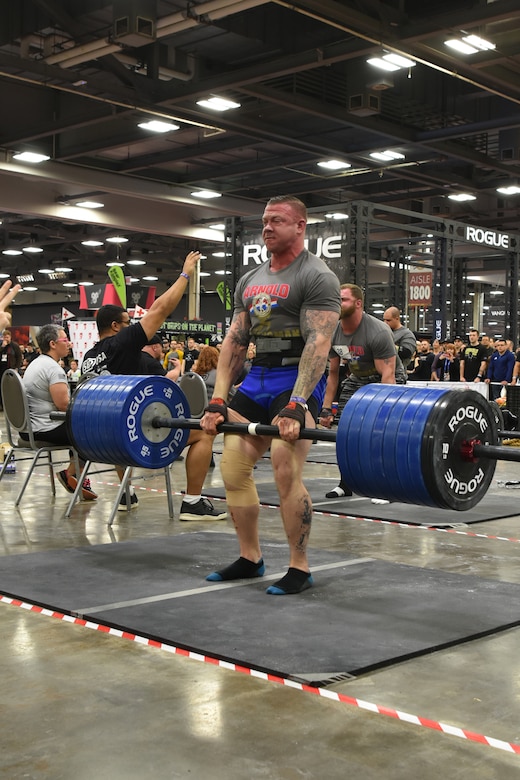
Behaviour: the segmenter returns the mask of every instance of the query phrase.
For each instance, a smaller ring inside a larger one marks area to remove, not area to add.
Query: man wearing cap
[[[165,370],[162,363],[163,351],[161,339],[157,335],[152,337],[142,349],[140,360],[140,367],[139,374],[147,374],[164,376],[176,382],[180,374],[180,361],[177,359],[172,359],[172,363],[176,362],[177,365],[172,367],[170,371]]]

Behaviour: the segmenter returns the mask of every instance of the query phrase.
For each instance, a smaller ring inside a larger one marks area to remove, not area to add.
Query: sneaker
[[[133,486],[130,486],[129,490],[130,494],[130,506],[127,505],[127,499],[126,492],[123,494],[119,503],[118,508],[119,511],[130,511],[130,509],[138,504],[138,498],[136,494],[135,495],[135,490]]]
[[[76,476],[68,475],[65,469],[57,474],[57,478],[66,490],[70,493],[74,493],[77,485],[77,481]],[[91,490],[91,484],[89,479],[84,479],[82,487],[82,497],[86,500],[96,500],[98,496]]]
[[[202,497],[196,504],[189,504],[184,501],[182,502],[179,520],[183,521],[194,520],[222,520],[227,518],[227,512],[220,512],[215,509],[212,504],[207,498]]]

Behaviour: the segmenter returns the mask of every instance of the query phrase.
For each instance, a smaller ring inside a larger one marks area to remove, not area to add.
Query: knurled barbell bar
[[[358,495],[461,511],[472,508],[483,498],[491,482],[498,459],[520,461],[520,452],[498,446],[498,420],[490,404],[477,392],[470,390],[457,391],[442,387],[408,387],[401,385],[371,384],[358,390],[342,412],[337,432],[320,429],[301,429],[300,438],[322,441],[335,441],[338,466],[343,479]],[[164,377],[154,376],[102,375],[82,384],[75,392],[67,413],[53,413],[53,419],[67,419],[72,443],[84,459],[150,468],[162,468],[177,459],[186,445],[190,430],[200,429],[200,421],[191,419],[188,401],[178,386]],[[218,430],[227,433],[279,436],[277,426],[250,423],[223,423]]]

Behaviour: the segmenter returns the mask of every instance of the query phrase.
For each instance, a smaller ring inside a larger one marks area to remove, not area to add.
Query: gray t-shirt
[[[291,264],[282,270],[272,271],[268,262],[253,269],[240,278],[236,287],[234,300],[235,312],[247,312],[251,320],[250,336],[257,341],[257,354],[259,343],[273,344],[268,349],[276,351],[284,351],[283,342],[290,339],[292,353],[303,350],[304,342],[301,332],[301,315],[307,310],[323,310],[339,312],[340,306],[339,280],[323,261],[305,249]],[[275,339],[279,339],[282,344],[279,350]],[[266,341],[273,338],[273,342]]]
[[[403,364],[404,368],[407,368],[413,355],[415,354],[417,342],[414,334],[409,328],[402,326],[395,330],[392,330],[392,334],[397,350],[400,359]]]
[[[63,422],[51,420],[49,416],[50,412],[58,411],[52,400],[49,389],[51,385],[62,383],[68,386],[67,377],[65,372],[54,359],[47,355],[41,355],[29,363],[23,377],[23,382],[25,387],[29,405],[31,424],[35,432],[48,431],[60,426]]]
[[[406,382],[406,374],[399,358],[396,354],[396,349],[390,328],[384,323],[363,311],[362,320],[354,333],[345,335],[339,322],[332,340],[331,357],[338,355],[347,365],[351,375],[344,381],[358,386],[381,381],[381,376],[375,366],[375,360],[383,360],[396,356],[396,380],[400,383]]]

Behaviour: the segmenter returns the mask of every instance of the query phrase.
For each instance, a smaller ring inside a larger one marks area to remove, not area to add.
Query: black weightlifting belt
[[[304,346],[304,340],[300,337],[290,337],[286,338],[280,337],[260,337],[256,339],[256,355],[253,361],[253,366],[265,367],[270,368],[277,367],[298,365]]]

